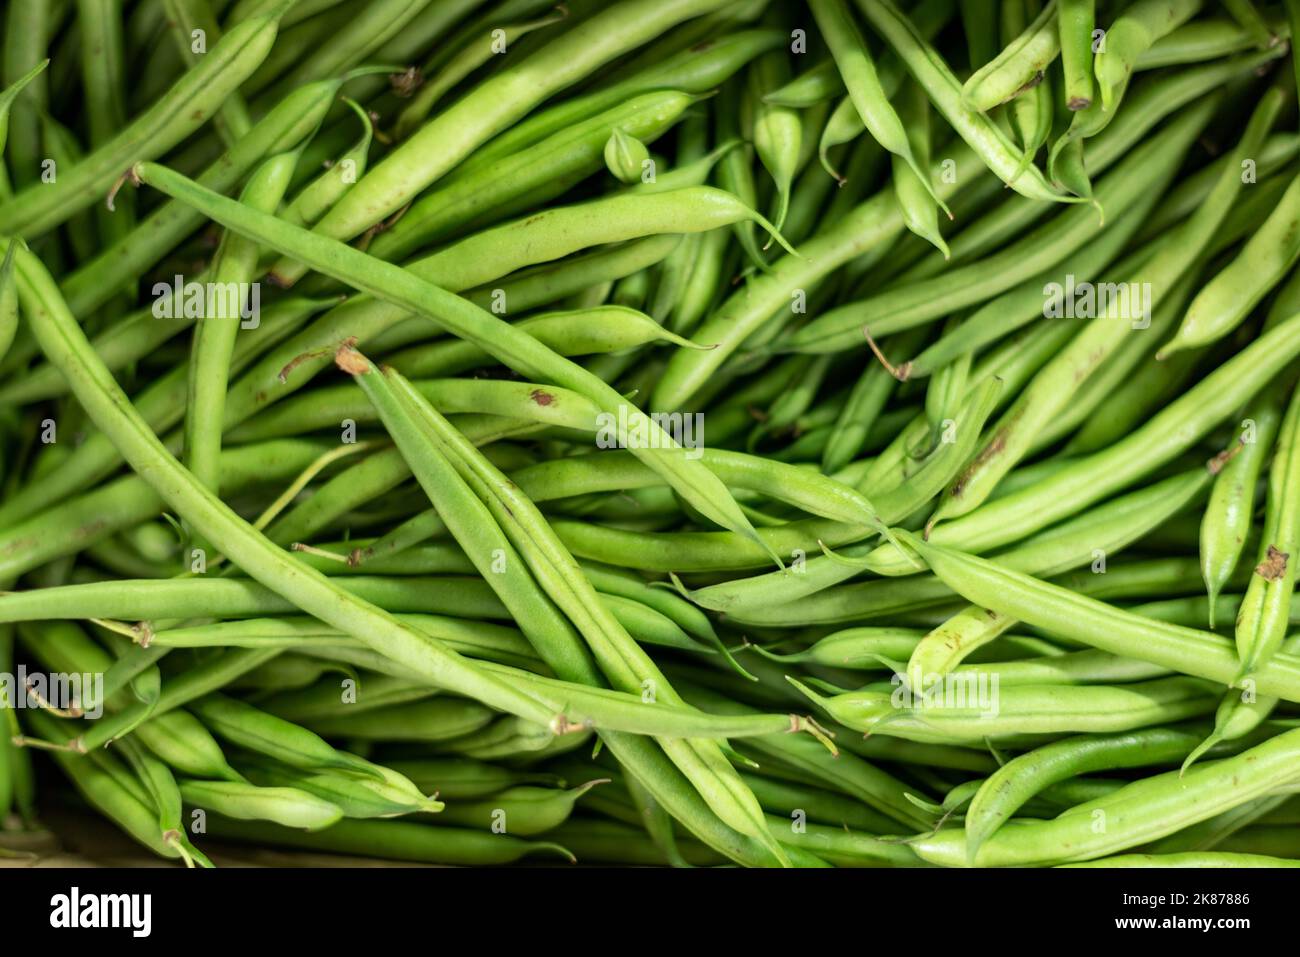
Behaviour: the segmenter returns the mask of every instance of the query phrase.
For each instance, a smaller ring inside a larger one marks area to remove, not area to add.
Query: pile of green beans
[[[1300,866],[1300,604],[1293,601],[1300,541],[1300,138],[1292,41],[1300,6],[1167,0],[916,0],[186,0],[31,4],[9,0],[0,17],[0,856],[70,803],[107,819],[148,852],[184,868],[219,865],[230,844],[460,866],[553,862],[692,867]]]

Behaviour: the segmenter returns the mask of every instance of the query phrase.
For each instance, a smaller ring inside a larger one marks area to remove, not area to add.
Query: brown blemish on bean
[[[1279,581],[1286,575],[1289,556],[1289,553],[1282,552],[1270,543],[1267,549],[1266,558],[1256,566],[1255,573],[1268,581]]]

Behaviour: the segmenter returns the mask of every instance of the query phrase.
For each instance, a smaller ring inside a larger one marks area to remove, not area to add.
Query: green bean
[[[77,0],[77,23],[85,32],[81,44],[81,65],[83,93],[87,106],[90,146],[96,149],[112,138],[127,122],[125,96],[126,86],[124,41],[122,36],[121,5],[117,0]],[[107,216],[105,210],[97,210],[99,234],[104,243],[110,243],[133,228],[134,218],[126,209],[116,216]]]
[[[513,836],[463,828],[442,827],[396,821],[346,820],[322,831],[309,833],[259,822],[239,822],[219,817],[209,819],[210,833],[221,838],[261,845],[271,844],[310,850],[411,862],[460,866],[509,864],[531,854],[557,854],[571,861],[575,860],[572,854],[559,844],[524,840]]]
[[[376,0],[361,8],[349,11],[340,11],[344,19],[339,25],[343,28],[325,32],[306,57],[299,60],[265,95],[273,97],[283,95],[289,89],[352,69],[365,60],[406,27],[421,10],[428,5],[429,0]]]
[[[495,210],[514,211],[517,206],[556,195],[598,167],[602,150],[612,128],[619,130],[650,143],[673,124],[698,97],[684,91],[662,90],[643,94],[558,131],[521,152],[505,156],[477,170],[449,177],[445,183],[416,202],[369,246],[371,254],[389,260],[397,259],[465,224],[478,222]]]
[[[1116,855],[1089,861],[1060,865],[1065,867],[1150,868],[1170,867],[1177,868],[1259,868],[1300,867],[1300,861],[1260,854],[1223,852],[1189,852],[1184,853]]]
[[[529,786],[514,786],[489,797],[457,803],[449,803],[440,816],[440,820],[453,825],[490,830],[494,834],[507,833],[530,837],[550,831],[568,819],[578,799],[595,785],[608,782],[604,780],[594,780],[567,790]]]
[[[444,753],[458,754],[481,761],[490,761],[519,758],[525,755],[531,756],[550,748],[557,740],[556,735],[546,726],[512,716],[502,716],[480,731],[441,743],[439,750]],[[569,737],[581,740],[580,736],[570,735]]]
[[[1064,93],[1067,109],[1077,111],[1085,109],[1091,104],[1093,95],[1093,62],[1092,37],[1095,20],[1095,0],[1059,0],[1057,18],[1057,23],[1064,80]]]
[[[372,118],[353,100],[344,96],[343,100],[362,122],[363,133],[360,139],[312,181],[300,189],[291,201],[278,211],[278,215],[296,225],[312,225],[365,173],[374,134]]]
[[[921,861],[905,844],[882,840],[870,835],[839,828],[806,823],[796,827],[788,827],[788,833],[780,832],[791,845],[811,851],[830,864],[843,867],[908,867],[923,866]],[[772,817],[769,822],[774,829],[778,823],[789,824],[780,818]]]
[[[1057,5],[1055,0],[1049,0],[1039,15],[992,60],[974,72],[962,87],[962,100],[978,111],[985,112],[1020,95],[1035,84],[1061,51],[1061,44],[1057,21]]]
[[[833,58],[824,60],[775,89],[762,95],[764,102],[787,107],[802,109],[823,103],[843,90],[843,85]]]
[[[810,819],[821,824],[851,828],[873,834],[890,833],[897,830],[898,824],[886,816],[850,798],[820,788],[801,785],[755,774],[741,774],[767,811],[778,816],[784,815],[788,820],[801,811]]]
[[[19,307],[16,281],[14,277],[14,247],[10,246],[0,267],[0,360],[7,353],[17,331],[19,320]]]
[[[1115,686],[1017,685],[990,691],[991,681],[977,668],[958,677],[953,676],[915,687],[899,703],[902,684],[894,680],[895,690],[849,692],[825,697],[791,678],[787,679],[840,723],[865,733],[877,733],[930,743],[958,743],[1010,736],[1089,731],[1100,732],[1126,730],[1160,722],[1178,721],[1208,713],[1214,702],[1212,686],[1201,680],[1179,676]]]
[[[716,175],[720,186],[750,208],[758,208],[758,195],[753,166],[753,150],[748,141],[752,136],[752,106],[741,83],[736,78],[725,83],[720,91],[715,136],[721,140],[741,139],[743,143],[739,149],[728,153],[720,160]],[[742,221],[733,225],[732,231],[752,266],[767,273],[769,266],[757,240],[753,223]]]
[[[1003,249],[993,257],[952,270],[940,278],[915,282],[867,301],[843,305],[821,315],[789,337],[775,344],[775,348],[814,352],[837,351],[856,345],[864,326],[876,337],[896,332],[998,294],[1053,265],[1097,233],[1096,213],[1087,207],[1068,210]],[[1206,105],[1186,113],[1136,150],[1114,169],[1098,191],[1098,202],[1122,209],[1133,204],[1149,190],[1161,190],[1179,164],[1184,150],[1212,112]],[[1120,327],[1118,319],[1105,319],[1108,330]],[[1226,203],[1215,208],[1220,216],[1226,212]]]
[[[208,578],[89,583],[13,592],[0,596],[0,618],[11,621],[37,620],[66,617],[134,619],[158,619],[204,617],[239,618],[297,613],[299,607],[252,579]],[[487,586],[471,578],[445,577],[415,577],[400,579],[359,575],[339,579],[339,588],[397,613],[433,613],[468,618],[505,618],[509,614]]]
[[[1206,345],[1227,335],[1242,322],[1255,306],[1289,271],[1300,256],[1300,241],[1295,237],[1300,231],[1300,191],[1293,181],[1267,218],[1250,237],[1234,260],[1200,290],[1189,307],[1176,334],[1157,354],[1157,358],[1164,358],[1178,351]]]
[[[1100,238],[1069,258],[1064,269],[1058,265],[1023,283],[983,305],[953,329],[948,330],[914,359],[899,364],[899,374],[911,378],[929,375],[965,352],[980,347],[1042,315],[1044,307],[1044,289],[1048,290],[1049,304],[1063,306],[1067,298],[1066,291],[1073,288],[1075,276],[1097,275],[1110,264],[1139,228],[1157,199],[1154,194],[1138,200],[1135,208],[1105,230]],[[1129,274],[1128,264],[1147,261],[1148,252],[1143,251],[1118,266],[1117,271]]]
[[[261,762],[248,762],[245,769],[251,780],[260,787],[287,788],[305,792],[337,808],[346,818],[391,818],[413,813],[437,813],[443,809],[443,802],[423,795],[412,782],[396,772],[378,765],[371,766],[383,776],[377,778],[372,775],[361,776],[345,771],[304,771]]]
[[[564,781],[555,775],[542,772],[501,767],[467,758],[436,757],[390,762],[389,767],[407,777],[423,791],[437,794],[444,800],[464,799],[469,800],[485,798],[521,785],[563,787]]]
[[[824,170],[840,187],[848,182],[847,176],[842,175],[831,165],[830,152],[834,148],[857,140],[865,130],[861,119],[851,98],[846,95],[830,114],[819,138],[818,147],[819,162]]]
[[[474,702],[463,699],[439,697],[430,700],[387,706],[355,714],[339,713],[310,722],[312,728],[325,736],[360,740],[427,741],[435,742],[472,733],[487,725],[494,718],[495,712]]]
[[[64,171],[55,184],[34,184],[0,206],[0,216],[16,233],[30,238],[58,225],[102,195],[126,166],[139,159],[162,155],[200,126],[258,65],[271,47],[276,34],[278,15],[251,19],[229,31],[202,60],[198,66],[178,81],[165,97],[71,170]]]
[[[401,402],[427,435],[422,460],[446,456],[463,478],[485,486],[485,495],[497,521],[504,521],[513,533],[510,537],[546,593],[575,624],[606,674],[620,690],[643,693],[647,687],[657,689],[656,696],[670,706],[681,702],[651,660],[631,641],[622,627],[595,598],[594,589],[538,513],[536,507],[459,436],[401,377],[390,374]],[[783,864],[789,863],[761,823],[757,803],[735,776],[716,745],[701,739],[684,740],[662,739],[660,743],[701,792],[707,803],[724,821],[761,843]],[[351,359],[340,357],[340,364],[356,373],[373,402],[387,401],[384,388],[368,370],[369,364],[354,353]],[[395,409],[384,417],[390,430],[403,424],[403,415]]]
[[[651,793],[633,777],[624,776],[622,782],[648,835],[670,866],[677,867],[691,867],[681,851],[673,827],[673,820]]]
[[[695,831],[732,854],[749,860],[764,861],[763,852],[747,849],[739,836],[725,828],[703,801],[695,802],[694,791],[671,765],[662,757],[629,738],[606,730],[602,736],[614,752],[623,758],[648,788]],[[499,588],[501,595],[522,608],[541,609],[518,617],[536,637],[537,644],[558,674],[574,676],[588,685],[600,682],[584,650],[576,642],[568,625],[556,616],[544,596],[522,578],[520,588]],[[458,752],[484,759],[536,751],[552,747],[557,738],[547,726],[503,717],[484,731],[450,742]],[[490,514],[465,526],[462,534],[477,536],[492,533],[496,526]],[[446,514],[468,516],[483,506],[471,494],[460,493],[458,507]],[[528,571],[517,561],[506,560],[506,574]],[[439,489],[456,489],[458,482],[440,482]],[[468,553],[486,558],[490,552],[471,548]],[[497,583],[501,576],[493,574],[487,581]],[[547,628],[549,621],[558,621],[558,628]],[[428,464],[437,461],[437,457],[424,459]],[[498,547],[506,543],[497,537]]]
[[[1195,745],[1196,736],[1192,731],[1180,728],[1150,728],[1118,734],[1071,737],[1041,747],[1012,759],[983,782],[966,812],[965,827],[968,855],[973,861],[980,846],[1034,796],[1051,785],[1080,775],[1123,768],[1146,767],[1174,762],[1186,756]]]
[[[1000,685],[1079,684],[1138,681],[1169,675],[1169,670],[1151,664],[1092,650],[1062,653],[1058,651],[1026,660],[1000,661],[993,660],[978,664],[960,665],[951,672],[960,677],[967,675],[986,675],[990,681],[995,676]],[[908,668],[906,661],[884,663],[896,673],[924,674]],[[1007,635],[1008,643],[1026,640]]]
[[[1248,32],[1231,19],[1207,17],[1190,21],[1162,37],[1139,56],[1134,71],[1139,71],[1221,58],[1249,50],[1255,43]],[[1279,37],[1290,38],[1289,24],[1274,20],[1271,24]]]
[[[218,693],[190,702],[189,707],[206,725],[220,736],[241,747],[266,755],[291,766],[305,769],[320,768],[337,768],[371,774],[369,763],[350,754],[336,750],[316,735],[283,719],[267,713],[236,699]]]
[[[846,0],[810,0],[811,9],[843,79],[853,106],[865,127],[885,149],[903,159],[934,203],[947,210],[930,181],[928,165],[915,155],[908,131],[890,103],[870,53],[852,18]]]
[[[550,719],[529,699],[520,698],[455,655],[403,626],[385,612],[355,598],[275,548],[191,478],[167,452],[139,418],[103,366],[94,357],[84,337],[54,291],[48,275],[19,248],[20,295],[31,304],[32,327],[48,356],[64,370],[83,405],[95,409],[97,424],[112,436],[130,462],[151,464],[144,472],[163,497],[183,506],[176,509],[237,565],[290,591],[301,609],[359,636],[371,646],[383,647],[391,656],[459,686],[480,685],[485,699],[506,702],[544,721]],[[33,283],[29,300],[24,284]]]
[[[1112,299],[1104,313],[1090,322],[1061,354],[1039,371],[995,429],[974,466],[957,479],[936,513],[936,519],[963,516],[983,502],[992,486],[1023,453],[1037,431],[1069,402],[1073,389],[1062,387],[1062,381],[1077,386],[1113,351],[1136,323],[1121,321],[1122,306]],[[1226,169],[1211,199],[1179,230],[1176,239],[1160,250],[1133,281],[1150,283],[1150,288],[1167,289],[1188,269],[1211,237],[1241,186],[1238,171]],[[1277,109],[1280,100],[1266,95],[1233,156],[1250,155],[1258,146]]]
[[[1223,5],[1228,11],[1230,15],[1246,32],[1257,46],[1266,46],[1276,42],[1276,38],[1251,0],[1224,0]]]
[[[891,165],[895,191],[907,229],[936,247],[948,259],[950,252],[940,233],[932,185],[921,177],[931,166],[929,118],[929,103],[920,87],[910,82],[902,90],[899,118],[904,125],[906,136],[914,162],[910,163],[898,154],[891,153]]]
[[[0,563],[1,575],[15,575],[30,570],[59,555],[71,554],[116,532],[156,517],[163,508],[162,499],[138,476],[131,475],[115,480],[65,503],[50,514],[41,514],[10,526],[0,538],[3,543],[4,560]],[[250,446],[226,454],[223,472],[228,478],[230,492],[249,487],[255,482],[282,479],[299,471],[319,455],[319,444],[291,440]]]
[[[1241,661],[1240,679],[1248,676],[1269,659],[1283,641],[1289,617],[1295,577],[1288,566],[1289,556],[1300,550],[1300,512],[1293,503],[1300,480],[1300,389],[1294,389],[1278,433],[1273,462],[1269,472],[1264,529],[1259,558],[1237,615],[1235,637],[1238,654]]]
[[[1256,696],[1248,685],[1245,691],[1236,691],[1230,688],[1224,695],[1216,712],[1214,729],[1196,749],[1189,754],[1184,764],[1184,769],[1222,741],[1235,741],[1254,731],[1267,719],[1279,703],[1275,696]],[[1292,636],[1280,645],[1279,653],[1295,657],[1300,650],[1300,636]]]
[[[1114,21],[1106,34],[1105,47],[1098,51],[1095,61],[1095,72],[1103,108],[1112,114],[1116,112],[1138,58],[1159,39],[1173,31],[1197,12],[1201,5],[1200,0],[1139,0]]]
[[[621,396],[603,382],[537,343],[534,339],[458,298],[407,273],[328,240],[319,240],[292,226],[278,222],[206,191],[182,177],[149,163],[134,166],[134,175],[142,181],[164,182],[188,202],[254,239],[274,238],[272,245],[339,278],[345,276],[372,294],[423,315],[438,316],[438,322],[526,372],[546,372],[561,385],[571,384],[602,401],[603,411],[638,426],[648,424],[648,433],[657,447],[633,450],[673,482],[688,502],[725,527],[735,527],[751,537],[758,537],[722,485],[705,468],[669,453],[679,446],[640,411],[630,411]]]
[[[475,148],[514,121],[547,96],[571,84],[627,50],[683,20],[717,10],[726,0],[689,3],[684,0],[656,4],[646,0],[625,0],[593,16],[514,66],[483,81],[474,92],[438,115],[380,162],[314,227],[323,237],[348,239],[405,205],[414,195],[435,182]],[[430,144],[440,144],[435,154]],[[436,163],[427,159],[436,154]]]
[[[694,344],[665,329],[642,312],[619,305],[603,305],[594,308],[544,313],[521,320],[517,324],[540,342],[563,355],[571,356],[615,353],[653,343],[670,343],[687,348],[696,348]],[[414,347],[391,354],[388,361],[411,378],[423,378],[454,375],[492,362],[487,353],[471,343],[458,340]]]
[[[177,848],[187,867],[193,867],[196,861],[201,866],[211,868],[212,864],[190,841],[182,822],[182,796],[178,785],[169,768],[135,741],[127,739],[120,749],[146,792],[147,802],[155,808],[158,816],[158,826],[164,843]],[[94,760],[103,760],[108,755],[98,754]]]
[[[753,58],[783,43],[784,33],[769,29],[753,29],[708,36],[699,42],[689,44],[663,60],[651,62],[607,87],[568,100],[521,121],[477,150],[449,175],[448,179],[480,169],[504,156],[524,151],[550,134],[649,91],[661,89],[672,89],[701,94],[719,86]],[[702,18],[698,23],[704,23],[711,18]]]
[[[486,33],[480,29],[480,34],[473,43],[468,43],[439,65],[436,74],[427,78],[397,118],[395,132],[398,139],[405,139],[422,123],[441,98],[475,70],[489,61],[497,54],[508,53],[517,39],[533,31],[563,20],[567,15],[567,10],[561,6],[552,13],[532,20],[505,24]]]
[[[180,783],[181,793],[188,805],[236,819],[268,821],[289,828],[300,828],[306,831],[317,831],[329,827],[342,819],[343,813],[338,807],[307,792],[291,788],[263,787],[234,782],[216,782],[188,780]]]
[[[833,432],[822,457],[822,471],[828,474],[838,471],[855,459],[860,452],[873,423],[883,410],[895,383],[882,364],[867,357],[865,366],[855,382],[849,397],[836,420]],[[903,337],[900,347],[907,350],[918,339]],[[892,343],[887,342],[883,348],[893,350]]]
[[[1021,162],[1026,167],[1034,161],[1040,148],[1044,145],[1050,136],[1055,109],[1053,81],[1047,73],[1041,73],[1039,79],[1013,99],[1009,106],[1009,120],[1023,150]],[[1020,16],[1013,19],[1014,26],[1023,26],[1026,11],[1020,11]]]
[[[707,352],[677,353],[669,363],[650,401],[655,409],[680,409],[687,403],[754,332],[779,309],[790,307],[792,293],[815,285],[842,264],[878,245],[886,245],[903,229],[902,216],[891,190],[886,190],[856,207],[850,214],[801,245],[801,257],[786,257],[773,264],[771,273],[752,278],[747,287],[725,301],[694,335],[695,342],[715,347]],[[970,152],[962,149],[954,158],[957,180],[966,184],[977,175],[979,163]],[[936,188],[943,199],[955,192],[950,183],[941,180]]]
[[[258,245],[240,236],[227,235],[218,250],[211,268],[211,281],[204,309],[204,320],[196,327],[189,373],[189,387],[185,428],[185,464],[199,481],[215,491],[220,489],[220,456],[223,413],[228,377],[236,342],[236,335],[248,307],[242,292],[257,274]],[[274,212],[283,198],[298,158],[296,152],[272,156],[254,172],[240,197],[241,201],[265,212]],[[240,290],[237,306],[227,292],[232,288]]]
[[[1253,519],[1257,481],[1265,457],[1273,446],[1282,417],[1281,404],[1271,395],[1267,394],[1253,401],[1242,424],[1242,433],[1216,477],[1201,525],[1199,540],[1202,572],[1209,601],[1209,627],[1215,628],[1215,606],[1220,593],[1236,569]]]
[[[70,307],[78,317],[85,316],[104,303],[123,276],[136,277],[150,267],[202,222],[202,217],[178,202],[168,202],[142,220],[134,229],[63,280],[60,285]],[[347,78],[322,81],[298,88],[263,118],[228,152],[205,169],[198,181],[213,190],[225,191],[233,187],[259,162],[268,156],[291,149],[316,128],[324,117],[341,85]]]
[[[757,58],[749,74],[754,116],[752,140],[758,158],[775,182],[778,197],[773,222],[778,230],[783,228],[789,208],[791,187],[801,154],[802,120],[793,109],[761,100],[762,94],[789,77],[789,67],[785,52],[778,49],[765,53]]]
[[[337,630],[308,619],[288,617],[267,619],[245,619],[241,621],[172,628],[150,633],[149,645],[165,648],[184,647],[277,647],[285,650],[299,647],[315,649],[325,646],[361,647],[360,643]],[[518,632],[511,628],[482,621],[470,622],[440,615],[420,614],[398,614],[397,618],[405,624],[446,644],[454,650],[472,657],[534,670],[542,668],[541,661]],[[399,583],[392,583],[383,590],[397,592],[408,590]],[[398,598],[398,604],[413,602]],[[417,596],[414,605],[422,601]]]
[[[955,131],[999,178],[1017,192],[1031,199],[1059,202],[1077,202],[1078,198],[1068,196],[1053,189],[1035,166],[1020,170],[1020,159],[1002,131],[989,119],[963,101],[961,87],[946,63],[891,0],[858,0],[858,6],[864,16],[893,49]]]
[[[12,107],[18,96],[49,64],[49,59],[44,59],[32,67],[26,74],[9,81],[9,85],[0,93],[0,154],[3,154],[8,137]],[[12,193],[7,170],[4,164],[0,163],[0,199],[8,199]],[[5,63],[10,62],[6,56]]]
[[[204,0],[163,0],[167,15],[166,20],[182,58],[192,70],[201,57],[192,47],[196,31],[213,43],[220,39],[221,32],[216,22],[214,12]],[[248,133],[251,123],[247,106],[239,92],[235,91],[219,107],[214,118],[214,125],[218,134],[228,146]]]
[[[37,180],[40,160],[38,116],[48,105],[48,78],[41,74],[49,61],[47,51],[53,36],[53,12],[47,4],[25,3],[8,7],[6,14],[3,54],[3,82],[6,86],[6,101],[0,109],[5,115],[3,123],[12,154],[16,186],[21,189]],[[0,194],[6,200],[10,198],[10,183],[7,170],[0,183]],[[13,111],[14,97],[25,87],[31,87],[28,97]]]
[[[83,759],[65,750],[52,751],[53,757],[76,788],[89,803],[114,822],[139,843],[164,858],[181,859],[181,853],[176,845],[167,843],[157,825],[156,812],[94,762]],[[47,737],[58,738],[57,727],[50,718],[37,711],[27,717],[37,732]]]
[[[1015,617],[1031,625],[1043,625],[1065,637],[1114,654],[1143,660],[1211,681],[1230,684],[1240,671],[1230,642],[1210,633],[1153,621],[1020,573],[1004,570],[983,559],[919,541],[912,535],[908,540],[941,579],[966,599]],[[1293,701],[1300,693],[1300,663],[1289,656],[1274,655],[1255,675],[1257,692]]]
[[[1130,544],[1180,510],[1203,492],[1208,479],[1205,472],[1198,470],[1171,478],[1124,497],[1024,542],[1016,550],[1017,556],[1001,555],[1003,562],[1010,558],[1012,566],[1020,570],[1033,569],[1035,574],[1047,576],[1066,570],[1069,564],[1082,563],[1086,554],[1095,563],[1098,555],[1105,556]],[[970,606],[928,634],[913,652],[909,660],[908,673],[947,674],[969,652],[992,640],[1015,624],[1015,620],[978,606]],[[1072,536],[1092,536],[1090,551],[1080,549],[1060,563],[1034,556],[1036,550],[1044,556]]]
[[[832,756],[812,740],[805,741],[793,736],[746,738],[745,746],[762,756],[764,766],[771,759],[799,770],[802,774],[801,779],[837,789],[907,827],[926,827],[929,823],[923,814],[904,797],[904,784],[891,775],[855,755],[841,751],[839,755]],[[721,712],[736,714],[750,713],[753,709],[723,699],[699,688],[691,688],[689,696]]]
[[[1284,0],[1284,6],[1287,22],[1292,38],[1300,37],[1300,8],[1296,4],[1295,0]],[[1293,67],[1298,86],[1300,86],[1300,54],[1296,51],[1294,41],[1292,47]]]
[[[1176,771],[1128,784],[1096,810],[1105,815],[1106,827],[1097,827],[1086,805],[1046,822],[1009,821],[981,845],[972,860],[978,866],[1009,866],[1033,863],[1064,863],[1103,857],[1176,831],[1261,795],[1294,777],[1293,753],[1300,738],[1295,731],[1280,734],[1236,756],[1195,768],[1180,779]],[[923,860],[961,866],[968,860],[964,832],[950,829],[912,841],[911,846]]]

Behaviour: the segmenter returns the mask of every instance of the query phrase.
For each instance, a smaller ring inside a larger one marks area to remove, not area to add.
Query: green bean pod
[[[45,70],[49,63],[49,59],[43,59],[30,68],[26,73],[14,79],[0,94],[0,154],[4,154],[4,149],[7,143],[10,125],[10,116],[13,105],[20,93]],[[0,163],[0,200],[10,199],[12,192],[7,167]]]
[[[192,807],[214,812],[238,820],[268,821],[283,827],[314,831],[329,827],[343,819],[343,812],[339,807],[308,792],[288,787],[259,787],[245,783],[186,780],[179,783],[184,801]]]
[[[1259,797],[1289,780],[1300,735],[1290,730],[1232,757],[1193,769],[1180,778],[1177,771],[1139,780],[1121,789],[1095,809],[1085,804],[1049,822],[1009,821],[984,842],[972,859],[975,866],[1008,866],[1085,861],[1126,850],[1191,825]],[[949,829],[911,841],[911,846],[925,861],[952,866],[966,866],[968,858],[964,831]],[[1104,826],[1098,826],[1098,818],[1104,815]]]
[[[651,2],[647,0],[625,0],[593,16],[509,69],[495,74],[421,128],[372,169],[314,228],[320,236],[348,240],[403,206],[487,140],[551,94],[579,80],[603,64],[676,23],[721,7],[726,0]]]
[[[1095,20],[1095,0],[1058,0],[1057,23],[1064,80],[1064,95],[1067,108],[1071,111],[1081,111],[1091,104],[1093,96],[1093,31]]]
[[[1108,111],[1115,112],[1138,58],[1158,40],[1177,28],[1196,13],[1201,6],[1200,0],[1142,0],[1125,11],[1107,30],[1105,46],[1097,52],[1094,67],[1103,106]]]
[[[527,21],[506,24],[485,33],[481,28],[474,42],[468,43],[439,65],[436,74],[428,77],[398,116],[394,134],[399,140],[407,138],[423,122],[440,99],[473,72],[497,55],[508,54],[515,41],[533,31],[561,21],[569,14],[563,6],[559,6],[546,16]]]
[[[1289,556],[1300,552],[1300,503],[1295,501],[1300,483],[1300,389],[1294,389],[1279,430],[1269,475],[1264,528],[1259,560],[1238,613],[1235,631],[1236,644],[1241,663],[1241,677],[1248,676],[1274,653],[1285,637],[1294,586],[1295,577],[1289,566]]]
[[[363,740],[420,741],[436,742],[471,734],[489,724],[497,714],[490,709],[467,699],[440,696],[429,700],[387,706],[358,713],[340,713],[312,720],[309,724],[313,730],[328,737]]]
[[[1178,351],[1207,345],[1231,333],[1300,258],[1300,182],[1293,181],[1266,219],[1249,238],[1237,257],[1196,294],[1175,335],[1156,355],[1162,359]]]
[[[1022,735],[1122,731],[1162,722],[1178,721],[1208,713],[1216,702],[1210,683],[1181,676],[1117,686],[1015,685],[1002,689],[978,670],[910,688],[896,679],[893,691],[857,691],[825,697],[791,678],[792,684],[839,722],[860,731],[931,743],[957,743]]]
[[[549,831],[568,820],[578,799],[595,785],[608,783],[608,779],[594,780],[567,790],[524,785],[511,787],[492,796],[475,800],[451,801],[440,814],[440,822],[471,828],[488,830],[495,834],[513,834],[525,837],[532,837]]]
[[[462,757],[434,757],[390,762],[389,767],[408,778],[419,788],[428,793],[436,793],[443,800],[471,800],[484,798],[523,785],[562,788],[565,782],[556,775],[538,771],[514,769]]]
[[[1136,658],[1207,680],[1230,684],[1240,671],[1231,642],[1209,633],[1159,622],[1112,607],[1087,596],[1073,594],[1062,587],[1000,568],[985,560],[921,542],[913,535],[907,538],[939,577],[963,597],[1090,646],[1123,656]],[[1275,655],[1255,673],[1257,692],[1293,701],[1300,695],[1300,662],[1290,656]]]
[[[211,833],[218,837],[260,845],[279,845],[311,851],[384,858],[390,860],[460,866],[505,865],[532,854],[556,854],[572,862],[573,855],[559,844],[523,840],[512,836],[462,828],[441,827],[398,821],[346,820],[322,831],[310,833],[260,822],[242,822],[214,817],[209,822]]]
[[[372,767],[367,761],[337,750],[315,734],[288,721],[263,711],[235,698],[220,694],[212,694],[190,703],[189,707],[206,725],[220,736],[241,747],[275,759],[291,766],[304,769],[333,768],[355,771],[364,774],[373,774]]]
[[[890,103],[871,55],[852,17],[846,0],[810,0],[810,6],[848,90],[849,97],[863,124],[871,134],[886,150],[902,158],[915,175],[934,203],[947,210],[930,181],[928,169],[914,153],[907,129]]]
[[[980,846],[1034,796],[1051,785],[1085,774],[1122,768],[1145,767],[1176,762],[1195,747],[1196,736],[1192,731],[1181,728],[1150,728],[1119,734],[1072,737],[1034,749],[1007,762],[981,784],[965,814],[965,829],[969,859],[974,859]]]
[[[777,189],[777,204],[772,219],[777,230],[783,228],[789,208],[791,188],[799,163],[802,141],[802,122],[796,110],[762,100],[762,94],[789,77],[788,61],[783,50],[775,50],[760,56],[750,70],[751,92],[753,99],[753,144],[759,160],[772,177]]]
[[[974,109],[985,112],[1020,95],[1040,80],[1043,73],[1061,51],[1060,34],[1058,29],[1056,0],[1049,0],[1037,17],[992,60],[974,72],[962,87],[962,100]]]
[[[890,45],[924,89],[934,105],[958,134],[998,177],[1019,193],[1031,199],[1058,202],[1078,202],[1077,198],[1055,191],[1034,166],[1021,170],[1020,158],[1003,132],[983,114],[963,102],[960,84],[939,55],[891,0],[858,0],[859,9],[876,30]]]
[[[10,246],[0,267],[0,360],[7,353],[17,331],[19,320],[19,306],[17,284],[14,275],[14,247]]]
[[[1215,480],[1202,520],[1199,539],[1202,574],[1205,581],[1209,603],[1209,627],[1214,628],[1216,623],[1215,606],[1219,595],[1235,571],[1251,527],[1255,509],[1256,489],[1261,468],[1274,443],[1282,417],[1282,406],[1273,395],[1265,395],[1255,400],[1248,409],[1237,444],[1229,452]]]
[[[414,813],[435,813],[442,810],[444,803],[432,797],[426,797],[408,780],[395,772],[377,765],[372,766],[385,774],[380,781],[371,776],[361,776],[345,771],[314,772],[282,767],[267,763],[249,763],[243,767],[250,779],[260,787],[286,788],[305,792],[341,811],[347,818],[392,818]]]
[[[71,169],[63,172],[54,184],[36,183],[0,206],[0,217],[11,230],[26,237],[34,237],[60,224],[103,194],[130,163],[164,154],[198,128],[236,90],[268,53],[277,33],[277,16],[268,16],[248,20],[226,33],[194,69],[181,78],[167,94],[113,138]]]
[[[929,103],[920,87],[915,84],[906,84],[901,95],[899,118],[903,124],[914,162],[910,163],[903,157],[891,152],[891,165],[895,192],[907,229],[931,244],[943,254],[945,259],[950,258],[950,251],[939,230],[938,217],[932,184],[920,177],[928,174],[931,164],[929,118]]]

